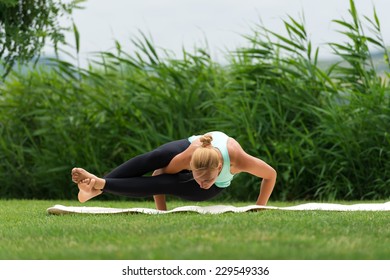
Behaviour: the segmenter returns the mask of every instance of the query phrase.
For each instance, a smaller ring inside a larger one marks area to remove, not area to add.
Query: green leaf
[[[73,21],[72,27],[73,25],[73,30],[75,38],[76,51],[78,55],[79,54],[80,48],[80,35],[77,27],[75,23]]]

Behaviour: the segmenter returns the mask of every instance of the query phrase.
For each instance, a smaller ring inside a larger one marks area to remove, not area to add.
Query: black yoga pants
[[[213,198],[220,193],[223,189],[218,187],[214,184],[210,189],[206,190],[201,188],[193,178],[192,173],[188,171],[183,171],[176,174],[163,174],[155,176],[145,176],[149,173],[160,168],[166,167],[175,156],[188,148],[190,144],[188,138],[167,143],[150,152],[134,157],[116,168],[104,177],[106,182],[103,192],[132,197],[144,197],[161,194],[173,195],[187,200],[196,201],[202,201]]]

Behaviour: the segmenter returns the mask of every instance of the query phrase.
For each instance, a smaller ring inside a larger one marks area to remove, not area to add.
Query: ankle
[[[96,181],[94,188],[98,190],[103,190],[104,187],[106,183],[106,180],[102,178],[97,178]]]

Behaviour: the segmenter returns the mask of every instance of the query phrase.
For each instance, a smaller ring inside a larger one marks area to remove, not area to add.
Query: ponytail
[[[212,143],[213,137],[211,135],[207,134],[204,135],[200,137],[200,141],[202,144],[201,146],[204,148],[210,147],[211,145],[211,141]]]

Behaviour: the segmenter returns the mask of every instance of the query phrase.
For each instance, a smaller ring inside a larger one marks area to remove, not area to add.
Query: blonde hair
[[[213,139],[211,135],[207,134],[200,137],[201,146],[199,147],[193,152],[190,164],[192,170],[206,170],[217,169],[219,165],[219,157],[218,152],[212,147],[211,143]]]

